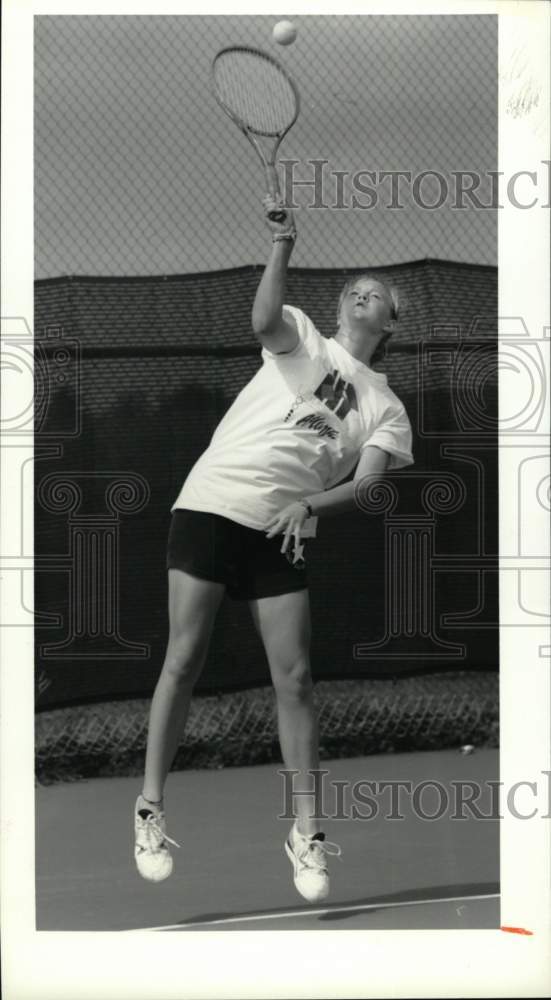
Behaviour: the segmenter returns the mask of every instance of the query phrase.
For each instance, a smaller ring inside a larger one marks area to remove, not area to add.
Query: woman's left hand
[[[270,539],[283,532],[284,537],[281,549],[282,554],[286,552],[292,535],[295,539],[295,551],[299,551],[301,529],[305,521],[308,517],[308,513],[304,505],[299,502],[293,502],[286,507],[275,517],[269,522],[266,529],[267,533],[266,537]]]

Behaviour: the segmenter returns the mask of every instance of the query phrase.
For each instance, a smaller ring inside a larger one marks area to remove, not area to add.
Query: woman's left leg
[[[278,727],[281,750],[285,767],[300,772],[294,776],[293,791],[314,791],[314,777],[308,772],[319,769],[318,732],[317,715],[314,704],[309,652],[311,633],[309,596],[307,588],[279,596],[256,599],[250,602],[253,619],[265,648],[277,700]],[[294,801],[298,830],[309,838],[320,830],[313,795],[296,795]]]

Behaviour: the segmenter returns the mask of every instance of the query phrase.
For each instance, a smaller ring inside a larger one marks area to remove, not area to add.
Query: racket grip
[[[285,222],[286,218],[286,213],[287,212],[283,211],[274,210],[268,213],[268,217],[271,221],[279,223]]]
[[[266,177],[269,194],[277,201],[281,196],[277,171],[274,164],[266,164]],[[283,223],[286,219],[286,214],[285,210],[273,210],[268,213],[268,218],[272,221],[279,223]]]

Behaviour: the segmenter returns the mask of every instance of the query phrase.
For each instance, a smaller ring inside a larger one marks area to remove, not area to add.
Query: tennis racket
[[[218,53],[213,62],[212,75],[214,95],[224,111],[241,130],[254,147],[263,165],[269,193],[276,201],[280,196],[280,191],[276,165],[277,152],[284,137],[298,118],[300,100],[297,87],[283,66],[272,56],[260,50],[244,46],[225,48]],[[272,221],[285,222],[286,212],[274,210],[268,214]],[[270,144],[260,142],[261,137],[273,140]]]

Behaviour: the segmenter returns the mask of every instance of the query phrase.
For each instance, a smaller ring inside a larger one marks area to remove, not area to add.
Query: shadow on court
[[[132,811],[140,780],[135,778],[99,779],[36,789],[37,928],[41,930],[206,930],[478,928],[499,927],[499,823],[497,819],[454,818],[454,782],[475,782],[483,788],[477,804],[482,814],[492,817],[489,781],[498,781],[498,751],[483,750],[466,757],[455,751],[384,755],[326,762],[329,812],[335,812],[330,782],[387,781],[438,782],[449,794],[449,809],[433,821],[415,814],[409,794],[401,796],[397,819],[385,818],[391,810],[388,792],[378,793],[379,814],[370,819],[331,819],[324,824],[327,838],[341,844],[342,859],[331,858],[332,889],[330,898],[318,907],[308,905],[295,891],[283,845],[290,823],[277,817],[284,805],[283,780],[273,765],[208,771],[186,771],[170,774],[166,794],[168,831],[183,847],[174,850],[175,870],[171,879],[157,885],[144,882],[135,871],[133,860]],[[438,800],[427,787],[421,803],[426,815],[438,811]]]

